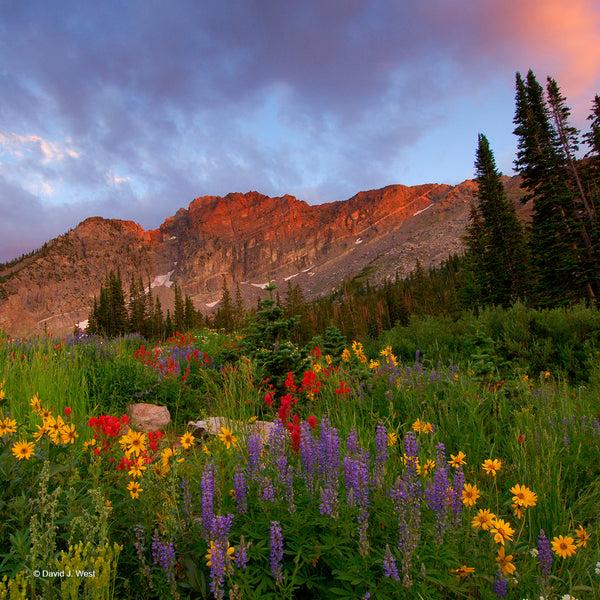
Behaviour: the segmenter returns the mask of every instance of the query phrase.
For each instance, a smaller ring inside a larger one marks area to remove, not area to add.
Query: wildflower
[[[53,417],[52,412],[52,410],[45,408],[42,407],[39,412],[39,414],[42,418],[44,422],[48,419]]]
[[[37,429],[37,430],[33,435],[34,439],[39,442],[43,436],[48,432],[45,426],[36,425]]]
[[[142,471],[146,469],[146,467],[143,463],[143,460],[140,456],[137,461],[132,464],[128,474],[133,477],[138,478],[142,476]]]
[[[69,425],[65,424],[60,431],[61,441],[64,445],[69,443],[73,444],[76,438],[79,437],[75,429],[75,425],[71,424]]]
[[[557,537],[554,537],[551,543],[553,552],[564,559],[571,556],[575,554],[576,550],[574,539],[570,536],[563,536],[561,535]]]
[[[392,553],[388,544],[386,546],[383,562],[384,575],[388,578],[392,578],[397,581],[400,580],[396,563],[395,559]]]
[[[394,432],[389,432],[387,438],[387,443],[388,447],[391,447],[395,445],[397,441],[397,434]]]
[[[547,370],[544,374],[544,379],[548,379],[551,375],[552,374],[548,371]]]
[[[462,493],[462,500],[464,505],[468,507],[475,505],[480,495],[479,491],[477,487],[471,484],[465,483]]]
[[[580,525],[578,529],[575,532],[577,537],[576,546],[581,547],[586,547],[588,542],[590,538],[586,530]]]
[[[86,449],[90,448],[90,447],[95,445],[96,441],[96,439],[94,438],[92,438],[83,443],[85,444],[83,445],[84,449]]]
[[[349,350],[348,349],[344,349],[341,355],[341,359],[345,362],[349,362],[351,355]]]
[[[180,441],[183,448],[187,450],[188,449],[194,444],[195,440],[194,436],[189,432],[186,432],[182,437],[181,435]]]
[[[491,532],[494,537],[494,542],[503,544],[504,546],[505,540],[512,541],[515,531],[511,527],[509,523],[507,523],[502,519],[494,519],[492,522]]]
[[[0,436],[8,435],[12,433],[16,433],[16,427],[17,423],[15,419],[11,419],[8,417],[1,421],[0,422]]]
[[[486,459],[482,464],[483,469],[487,474],[492,476],[496,476],[497,472],[501,469],[501,461],[498,459]]]
[[[371,359],[369,364],[369,368],[372,370],[374,370],[378,369],[380,365],[380,361],[375,360]]]
[[[137,432],[131,429],[126,435],[121,438],[120,442],[122,446],[126,447],[125,455],[129,458],[133,452],[137,458],[141,453],[146,451],[146,447],[145,434],[142,432]]]
[[[20,441],[15,443],[12,447],[12,452],[15,457],[19,460],[25,459],[27,460],[34,454],[34,450],[35,446],[32,442]]]
[[[422,425],[421,422],[419,418],[417,418],[417,420],[413,423],[412,428],[412,430],[418,433],[421,433],[422,429]]]
[[[209,567],[213,566],[214,563],[219,560],[217,548],[215,542],[211,540],[209,549],[205,557],[207,559],[206,566]],[[226,568],[229,570],[234,570],[230,563],[232,558],[235,553],[235,548],[231,546],[227,541],[226,558]]]
[[[138,498],[139,494],[139,492],[143,490],[138,482],[137,482],[133,480],[131,481],[130,481],[127,487],[130,493],[132,499],[134,499]]]
[[[476,528],[480,528],[484,530],[490,530],[496,517],[497,516],[488,509],[480,509],[478,513],[474,518],[472,522],[472,527]]]
[[[421,432],[425,434],[433,434],[434,432],[434,427],[431,422],[427,422],[422,425],[422,429]]]
[[[515,518],[519,519],[519,520],[524,518],[524,514],[521,506],[515,503],[514,502],[511,506],[513,509]]]
[[[509,489],[513,496],[513,501],[517,506],[522,507],[534,507],[537,503],[537,495],[527,487],[518,484]]]
[[[422,468],[422,473],[425,475],[434,470],[436,465],[436,461],[432,459],[428,459],[425,463]],[[420,468],[418,465],[417,470],[417,471],[420,475]]]
[[[29,401],[31,408],[34,412],[39,413],[41,410],[41,403],[36,393]]]
[[[64,413],[67,418],[73,413],[72,409],[68,406],[64,408]]]
[[[54,443],[58,443],[60,441],[61,429],[65,424],[61,416],[54,418],[52,415],[43,420],[44,425],[47,429]]]
[[[221,432],[218,436],[221,441],[226,445],[226,449],[229,449],[232,445],[237,448],[237,438],[233,434],[233,433],[224,427],[221,427]]]
[[[507,581],[504,577],[500,570],[499,570],[494,581],[493,590],[497,598],[502,598],[506,597],[507,591]]]
[[[505,576],[507,575],[511,575],[515,572],[516,568],[512,561],[513,559],[513,555],[505,555],[505,548],[501,547],[499,551],[496,559],[502,572]]]
[[[456,569],[452,569],[451,572],[455,574],[457,578],[469,578],[471,574],[475,573],[475,569],[471,567],[467,567],[466,565],[462,565],[462,566]]]
[[[270,526],[270,542],[271,552],[270,556],[271,570],[272,575],[278,584],[283,582],[283,575],[281,561],[283,558],[283,541],[282,530],[279,521],[271,521]]]
[[[462,465],[466,465],[466,462],[463,460],[466,458],[466,454],[461,451],[459,451],[457,455],[450,454],[451,460],[447,461],[452,467],[457,468],[461,466]]]

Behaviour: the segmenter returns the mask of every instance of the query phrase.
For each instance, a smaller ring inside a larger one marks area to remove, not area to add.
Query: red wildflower
[[[64,412],[67,418],[69,417],[72,412],[73,412],[71,408],[67,406],[66,408],[65,406]]]
[[[318,425],[317,424],[315,416],[312,415],[308,417],[307,421],[308,425],[312,428],[314,428]]]

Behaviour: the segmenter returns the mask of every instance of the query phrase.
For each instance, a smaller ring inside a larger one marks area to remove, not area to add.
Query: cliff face
[[[412,270],[417,259],[425,266],[442,262],[450,253],[461,250],[460,239],[467,221],[469,203],[476,190],[475,183],[468,181],[456,186],[429,184],[410,187],[394,185],[377,190],[361,192],[348,200],[312,206],[289,195],[271,198],[255,192],[229,194],[225,197],[205,196],[193,200],[187,209],[180,209],[156,230],[147,231],[134,222],[95,217],[86,219],[71,231],[47,243],[41,251],[0,272],[0,326],[13,335],[44,331],[70,331],[76,323],[85,320],[107,272],[119,269],[126,292],[131,276],[140,277],[168,302],[171,284],[176,283],[195,300],[196,307],[205,311],[219,299],[224,279],[230,285],[239,284],[244,298],[253,302],[269,278],[282,289],[288,280],[300,284],[307,297],[328,293],[345,278],[357,274],[369,265],[375,281]]]

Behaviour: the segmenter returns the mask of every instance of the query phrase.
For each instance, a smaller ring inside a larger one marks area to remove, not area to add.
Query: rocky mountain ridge
[[[155,230],[145,230],[136,222],[90,217],[67,233],[47,243],[42,250],[0,271],[0,326],[13,335],[29,334],[46,330],[60,332],[71,331],[76,324],[85,320],[107,272],[119,268],[126,291],[131,275],[149,283],[167,308],[171,300],[174,282],[194,300],[196,307],[204,312],[212,310],[220,298],[224,280],[230,288],[238,283],[245,301],[255,303],[269,280],[284,289],[289,281],[299,284],[308,299],[331,292],[346,278],[368,270],[370,281],[376,284],[398,273],[403,277],[413,269],[417,259],[425,266],[438,264],[453,253],[460,252],[471,200],[476,192],[476,183],[468,180],[458,185],[428,184],[413,186],[391,185],[380,189],[360,192],[348,200],[312,206],[292,196],[268,197],[257,192],[231,193],[224,197],[204,196],[193,200],[187,209],[182,208]],[[513,181],[507,178],[507,189]]]

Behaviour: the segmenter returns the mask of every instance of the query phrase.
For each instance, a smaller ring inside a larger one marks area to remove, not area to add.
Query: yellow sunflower
[[[512,575],[515,572],[516,568],[512,561],[513,559],[513,555],[506,555],[504,546],[499,549],[496,560],[503,574],[506,576]]]
[[[12,447],[12,452],[15,457],[19,460],[23,459],[28,460],[34,453],[35,446],[32,442],[28,442],[23,440],[15,443]]]
[[[232,445],[237,448],[237,438],[233,434],[233,433],[226,428],[221,426],[221,432],[218,436],[221,441],[225,444],[228,450]]]
[[[510,525],[502,519],[495,519],[492,523],[491,532],[494,537],[494,542],[504,544],[506,540],[512,541],[515,532]]]
[[[556,554],[564,559],[573,555],[576,553],[576,546],[574,540],[571,536],[563,536],[561,535],[557,537],[554,537],[551,543],[552,549]]]
[[[498,459],[487,459],[482,463],[482,467],[487,474],[492,476],[496,476],[497,472],[501,469],[501,461]]]
[[[462,494],[462,500],[464,505],[468,507],[475,505],[477,501],[480,496],[480,492],[476,486],[465,482]]]

